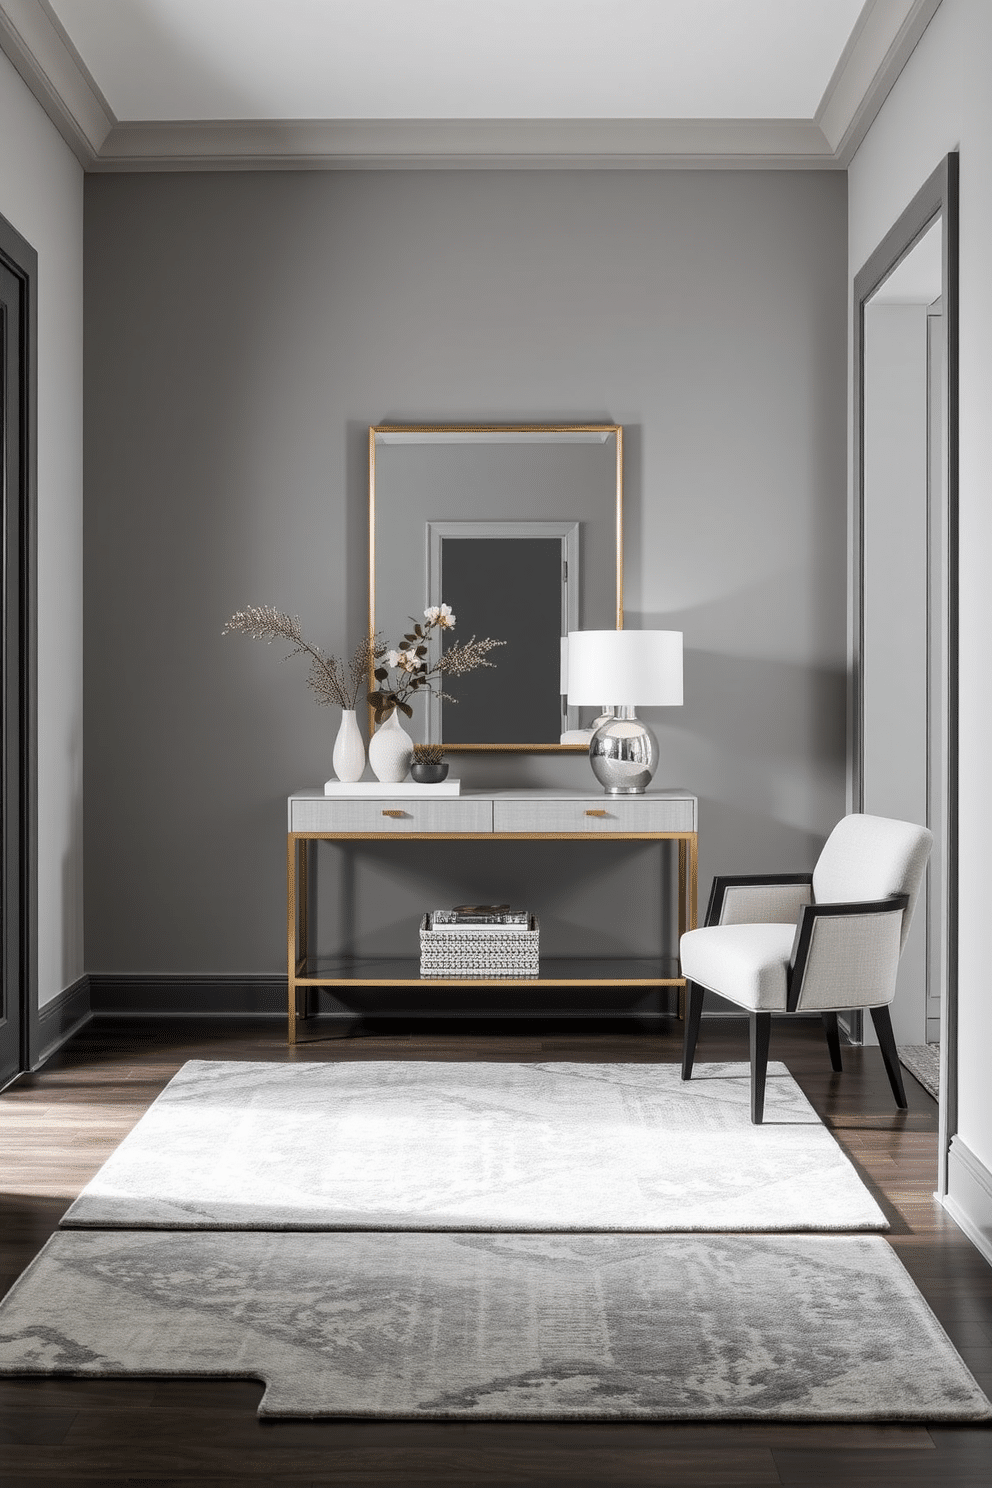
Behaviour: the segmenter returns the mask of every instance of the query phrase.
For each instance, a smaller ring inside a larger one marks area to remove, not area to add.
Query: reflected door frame
[[[851,631],[849,721],[849,811],[865,809],[865,624],[867,591],[872,579],[865,558],[866,515],[865,446],[865,318],[868,302],[939,216],[942,240],[942,307],[946,358],[946,438],[944,507],[940,514],[940,572],[929,576],[930,627],[928,696],[931,786],[939,792],[939,809],[933,811],[935,872],[931,875],[930,932],[941,940],[934,959],[942,970],[940,1108],[938,1195],[947,1193],[947,1153],[957,1127],[958,721],[958,206],[959,156],[952,152],[931,175],[854,278],[853,391],[854,430],[851,565]]]

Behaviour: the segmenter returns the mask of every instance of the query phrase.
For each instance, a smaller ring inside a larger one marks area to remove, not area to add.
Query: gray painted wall
[[[336,715],[312,704],[300,662],[220,630],[231,611],[253,601],[292,610],[327,648],[350,648],[366,616],[366,426],[384,421],[619,421],[626,429],[626,624],[685,630],[685,707],[654,714],[664,756],[657,783],[688,785],[701,796],[701,903],[712,872],[807,868],[844,805],[846,185],[843,173],[373,173],[93,175],[86,180],[86,963],[93,972],[277,972],[283,969],[285,793],[328,776]],[[640,852],[599,865],[558,849],[551,868],[506,870],[561,939],[598,948],[616,937],[646,944],[662,933],[653,916],[662,880]],[[429,866],[392,855],[378,867],[363,859],[359,926],[389,925],[390,938],[411,933],[413,906],[451,896]],[[577,756],[482,756],[458,761],[463,780],[588,784],[588,764]],[[479,857],[464,868],[475,893],[493,878]],[[576,914],[569,877],[582,886]]]
[[[38,252],[38,501],[37,505],[38,705],[38,1000],[42,1008],[82,976],[84,969],[83,879],[83,561],[83,258],[84,202],[83,172],[77,160],[6,56],[0,54],[0,211]]]

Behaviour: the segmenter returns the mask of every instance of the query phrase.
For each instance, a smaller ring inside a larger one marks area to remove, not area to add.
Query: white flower
[[[423,662],[417,657],[415,649],[403,648],[399,650],[392,650],[388,652],[386,658],[388,666],[397,667],[409,673],[414,673],[422,668]]]
[[[436,624],[441,628],[449,629],[454,628],[456,618],[449,605],[443,603],[439,606],[431,606],[424,610],[425,619],[431,624]]]

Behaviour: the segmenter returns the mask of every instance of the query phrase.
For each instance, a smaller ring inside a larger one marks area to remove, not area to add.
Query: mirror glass
[[[415,740],[444,743],[446,749],[562,749],[561,736],[582,722],[562,696],[561,641],[569,629],[610,628],[622,624],[622,430],[617,426],[379,427],[370,428],[370,624],[392,647],[430,605],[450,604],[456,620],[453,632],[443,634],[443,643],[489,637],[505,642],[488,657],[492,664],[445,683],[454,702],[419,696],[413,719],[403,724]]]

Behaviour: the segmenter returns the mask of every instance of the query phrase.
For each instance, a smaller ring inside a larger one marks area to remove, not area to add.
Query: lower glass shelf
[[[297,967],[296,983],[301,986],[386,986],[390,987],[461,986],[549,986],[608,985],[650,986],[683,984],[677,958],[668,955],[646,958],[615,957],[571,958],[541,957],[538,975],[514,976],[421,976],[419,957],[311,957]]]

